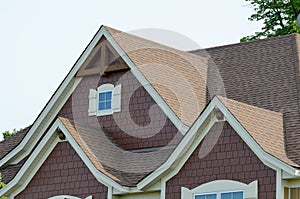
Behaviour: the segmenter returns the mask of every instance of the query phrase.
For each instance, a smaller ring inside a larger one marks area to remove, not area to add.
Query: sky
[[[32,124],[89,42],[102,24],[124,31],[139,34],[143,34],[150,29],[157,33],[166,32],[177,33],[202,48],[238,43],[241,37],[253,34],[261,29],[261,23],[247,21],[248,17],[254,12],[250,5],[244,0],[214,0],[210,1],[204,0],[155,0],[147,1],[129,0],[125,1],[117,0],[109,0],[105,1],[97,0],[0,0],[0,67],[1,71],[0,86],[1,95],[0,102],[0,133],[6,130],[19,129]]]

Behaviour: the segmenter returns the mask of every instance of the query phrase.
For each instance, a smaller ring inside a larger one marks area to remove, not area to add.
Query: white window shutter
[[[93,89],[90,89],[89,94],[89,107],[88,112],[89,116],[92,116],[97,114],[97,91]]]
[[[121,110],[121,84],[117,85],[114,89],[113,94],[113,112],[120,112]]]

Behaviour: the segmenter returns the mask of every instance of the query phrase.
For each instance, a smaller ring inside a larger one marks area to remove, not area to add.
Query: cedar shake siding
[[[84,198],[91,195],[95,198],[107,199],[107,187],[99,183],[92,174],[80,158],[72,147],[68,142],[63,142],[58,144],[44,163],[33,178],[26,188],[20,194],[15,197],[17,199],[22,199],[37,198],[41,199],[48,198],[53,196],[62,195],[69,195]]]
[[[182,137],[181,133],[177,129],[158,106],[152,98],[133,75],[130,71],[121,71],[117,72],[111,73],[106,76],[92,75],[94,76],[83,77],[82,81],[75,90],[58,115],[76,122],[95,127],[103,128],[104,131],[113,142],[126,150],[156,147],[177,144]],[[102,116],[88,116],[88,103],[89,89],[97,89],[97,87],[106,83],[110,83],[115,85],[120,84],[122,85],[121,98],[121,112],[110,115]],[[152,109],[153,106],[157,108]]]
[[[212,150],[204,157],[200,159],[199,156],[199,150],[203,144],[203,140],[192,154],[179,172],[171,179],[166,183],[166,199],[180,199],[181,195],[181,187],[185,187],[189,189],[192,189],[202,184],[216,180],[233,180],[248,184],[258,179],[258,198],[263,199],[276,199],[276,171],[271,169],[264,165],[245,143],[227,122],[222,122],[215,124],[206,136],[211,138],[217,131],[222,130],[221,134]]]

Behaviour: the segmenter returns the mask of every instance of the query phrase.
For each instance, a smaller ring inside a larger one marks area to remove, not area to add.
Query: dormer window
[[[98,111],[111,110],[112,108],[112,91],[107,91],[103,92],[99,92],[99,96],[97,97],[99,97],[98,104],[99,102],[98,107]]]
[[[88,113],[89,111],[89,116],[97,116],[110,115],[116,112],[120,112],[121,110],[121,85],[114,86],[113,84],[103,84],[96,89],[98,90],[90,89],[89,98],[89,108]]]

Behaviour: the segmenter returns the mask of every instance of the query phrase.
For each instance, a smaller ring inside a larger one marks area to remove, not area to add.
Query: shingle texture
[[[265,151],[271,155],[292,166],[299,167],[300,163],[300,129],[299,98],[300,81],[299,76],[299,62],[300,36],[296,34],[256,41],[187,52],[176,50],[111,28],[105,27],[130,60],[153,87],[179,119],[187,126],[191,126],[212,97],[216,95],[259,145]],[[122,185],[131,187],[135,185],[158,167],[165,162],[174,149],[170,146],[159,148],[166,143],[159,144],[147,143],[132,148],[137,149],[150,147],[152,151],[142,152],[127,151],[130,147],[125,145],[129,143],[120,143],[126,151],[115,144],[103,129],[96,128],[84,122],[79,122],[73,117],[76,112],[82,115],[87,114],[88,99],[87,95],[91,81],[97,85],[91,89],[96,89],[99,82],[97,78],[88,75],[89,80],[82,78],[87,88],[82,92],[75,89],[74,93],[79,92],[78,98],[74,97],[67,102],[73,105],[78,102],[78,106],[63,108],[59,116],[69,115],[68,118],[59,117],[72,136],[98,170]],[[0,143],[0,159],[9,153],[23,138],[27,131],[27,129],[15,136]],[[237,138],[236,134],[228,127],[223,136],[233,137],[245,151],[249,155],[254,156],[248,146]],[[2,172],[7,172],[7,182],[15,175],[11,166]],[[250,175],[251,167],[247,166],[247,172],[241,175]],[[239,167],[238,162],[234,162],[237,171],[244,170]],[[273,171],[266,171],[268,176],[273,176]],[[100,123],[110,123],[109,119],[100,121]],[[137,121],[142,118],[137,113],[135,116]],[[234,150],[229,149],[228,154],[233,155]],[[165,140],[172,139],[173,134],[169,135]],[[222,142],[217,147],[227,147]],[[229,180],[233,172],[227,172]],[[264,170],[269,170],[262,166],[257,165]],[[216,177],[209,176],[211,181]],[[274,187],[269,188],[272,193]],[[93,119],[89,117],[86,122]],[[93,122],[99,123],[97,119]],[[201,171],[206,172],[208,168]],[[257,157],[252,157],[257,161]]]
[[[234,100],[231,100],[220,96],[218,97],[227,108],[235,117],[238,121],[248,132],[260,146],[264,150],[271,155],[284,162],[295,167],[299,167],[299,165],[289,159],[286,154],[285,149],[284,140],[283,121],[283,117],[282,113],[279,113],[260,108],[242,103]]]
[[[93,127],[71,121],[65,118],[60,118],[60,119],[66,127],[72,136],[95,166],[98,170],[122,185],[127,186],[133,186],[163,163],[173,151],[174,147],[167,147],[145,152],[136,152],[124,151],[109,140],[103,131],[99,131],[99,128],[93,128]]]
[[[211,57],[211,63],[216,65],[221,75],[226,93],[226,97],[241,102],[268,110],[283,113],[283,122],[285,145],[286,152],[291,159],[298,164],[300,163],[300,125],[299,102],[299,55],[300,43],[298,34],[277,37],[250,42],[212,48],[206,50]],[[214,80],[213,76],[208,76],[208,85],[214,85]],[[192,53],[203,55],[203,50],[198,50]],[[215,92],[214,95],[222,95],[219,93]]]
[[[205,106],[206,102],[206,93],[207,59],[206,57],[195,56],[194,54],[174,49],[136,36],[107,27],[106,28],[118,44],[128,56],[134,64],[142,73],[150,83],[167,103],[171,109],[183,123],[189,126],[193,123]]]
[[[28,128],[25,128],[20,131],[15,135],[8,138],[0,142],[0,159],[2,158],[18,145],[19,143],[23,138],[26,134],[30,128],[31,127],[26,127]]]

